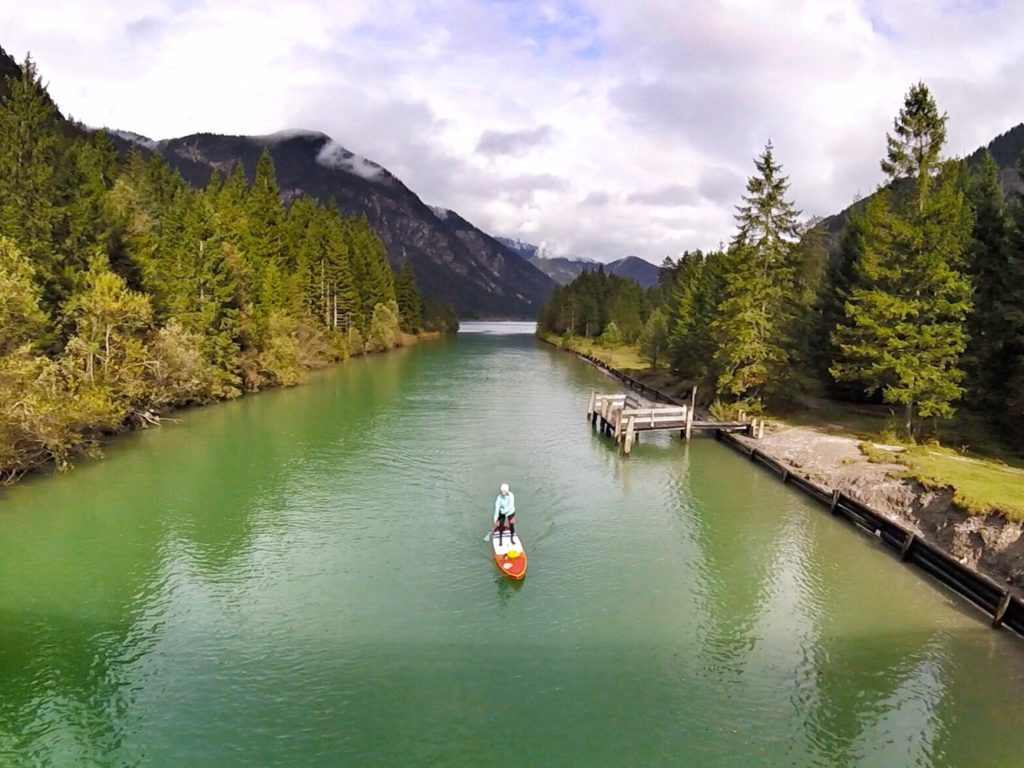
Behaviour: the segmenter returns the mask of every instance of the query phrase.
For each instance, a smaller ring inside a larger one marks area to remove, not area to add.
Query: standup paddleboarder
[[[515,532],[515,504],[514,497],[507,483],[502,483],[495,501],[492,534],[497,530],[499,538],[499,545],[502,541],[503,531],[507,523],[510,534],[510,538],[514,540]]]

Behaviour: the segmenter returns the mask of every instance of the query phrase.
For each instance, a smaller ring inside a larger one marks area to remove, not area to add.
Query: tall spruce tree
[[[970,285],[962,270],[971,229],[971,214],[958,183],[959,170],[955,164],[940,164],[939,155],[945,135],[945,115],[940,116],[928,89],[922,83],[911,87],[896,123],[895,136],[888,136],[889,152],[881,166],[894,182],[906,177],[910,183],[906,193],[880,190],[866,207],[863,239],[855,268],[859,285],[853,288],[844,308],[845,322],[837,328],[833,337],[840,354],[830,370],[837,379],[859,382],[869,393],[880,391],[885,401],[905,406],[905,428],[911,438],[919,432],[921,418],[950,418],[955,412],[953,404],[960,396],[963,375],[958,363],[967,341],[964,324],[970,308]]]
[[[749,179],[743,205],[737,206],[738,231],[730,248],[729,269],[725,276],[725,292],[712,328],[717,347],[714,357],[718,390],[736,396],[760,399],[764,396],[783,393],[790,378],[791,341],[789,337],[793,319],[794,272],[799,234],[798,213],[786,198],[788,179],[781,175],[781,166],[775,162],[770,141],[755,162],[757,174]]]
[[[912,189],[918,208],[922,210],[931,187],[931,179],[938,169],[941,152],[946,140],[946,123],[949,117],[944,113],[940,115],[931,93],[922,81],[910,87],[898,116],[894,120],[893,134],[887,134],[887,155],[881,162],[882,171],[892,180],[909,179],[914,182]]]

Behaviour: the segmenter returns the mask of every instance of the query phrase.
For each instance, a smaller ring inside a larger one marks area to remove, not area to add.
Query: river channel
[[[102,460],[83,460],[71,474],[37,477],[0,492],[0,765],[295,766],[1020,766],[1024,760],[1024,729],[1020,725],[1024,640],[988,628],[981,616],[760,468],[711,439],[647,439],[625,460],[584,419],[589,391],[618,389],[606,375],[510,326],[476,324],[453,338],[347,363],[316,373],[306,385],[176,414],[176,421],[111,441]],[[496,570],[484,540],[498,483],[512,485],[530,567],[524,582],[510,582]]]

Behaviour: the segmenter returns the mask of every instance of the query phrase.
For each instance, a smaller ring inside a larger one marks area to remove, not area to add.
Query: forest
[[[908,438],[919,439],[965,406],[986,416],[1017,449],[1024,445],[1024,203],[1018,195],[1006,201],[996,162],[986,151],[973,163],[943,156],[948,120],[923,82],[911,86],[887,139],[881,167],[886,179],[874,194],[853,204],[842,231],[835,238],[819,220],[803,223],[788,194],[789,183],[770,141],[758,158],[735,216],[737,228],[727,246],[712,252],[691,251],[663,262],[658,286],[649,291],[601,271],[587,274],[559,290],[541,312],[539,331],[566,337],[590,337],[607,345],[634,343],[652,365],[667,364],[674,374],[752,412],[814,393],[844,400],[890,403]]]
[[[12,481],[31,468],[50,463],[63,468],[77,454],[95,449],[102,434],[156,422],[169,409],[230,398],[269,387],[297,384],[307,371],[353,355],[385,350],[414,341],[417,332],[458,330],[452,311],[422,299],[409,263],[393,272],[382,243],[363,218],[343,218],[335,208],[302,195],[283,204],[270,157],[263,155],[250,181],[239,164],[212,177],[204,189],[192,188],[156,154],[119,157],[104,133],[87,131],[63,118],[50,99],[30,58],[17,77],[9,77],[0,92],[0,355],[0,481]]]

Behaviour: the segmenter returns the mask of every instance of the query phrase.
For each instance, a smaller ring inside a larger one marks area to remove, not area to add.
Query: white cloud
[[[400,0],[386,4],[370,0],[216,3],[193,0],[115,0],[85,4],[62,0],[37,0],[30,13],[10,2],[0,9],[0,43],[18,59],[30,49],[62,110],[87,123],[131,130],[159,139],[201,131],[263,135],[286,129],[320,130],[348,149],[389,169],[429,203],[451,208],[488,231],[544,243],[547,250],[611,260],[632,253],[656,262],[684,248],[713,247],[733,236],[733,211],[760,150],[770,138],[791,182],[791,197],[806,214],[831,214],[878,185],[886,134],[910,84],[924,79],[949,117],[949,151],[963,155],[1024,119],[1018,84],[1024,79],[1024,51],[1019,44],[1024,3],[851,0],[727,0],[685,4],[672,0],[561,0]]]
[[[322,147],[317,155],[316,161],[325,167],[343,170],[368,180],[377,180],[383,178],[383,169],[377,164],[351,152],[332,140],[328,140]]]

